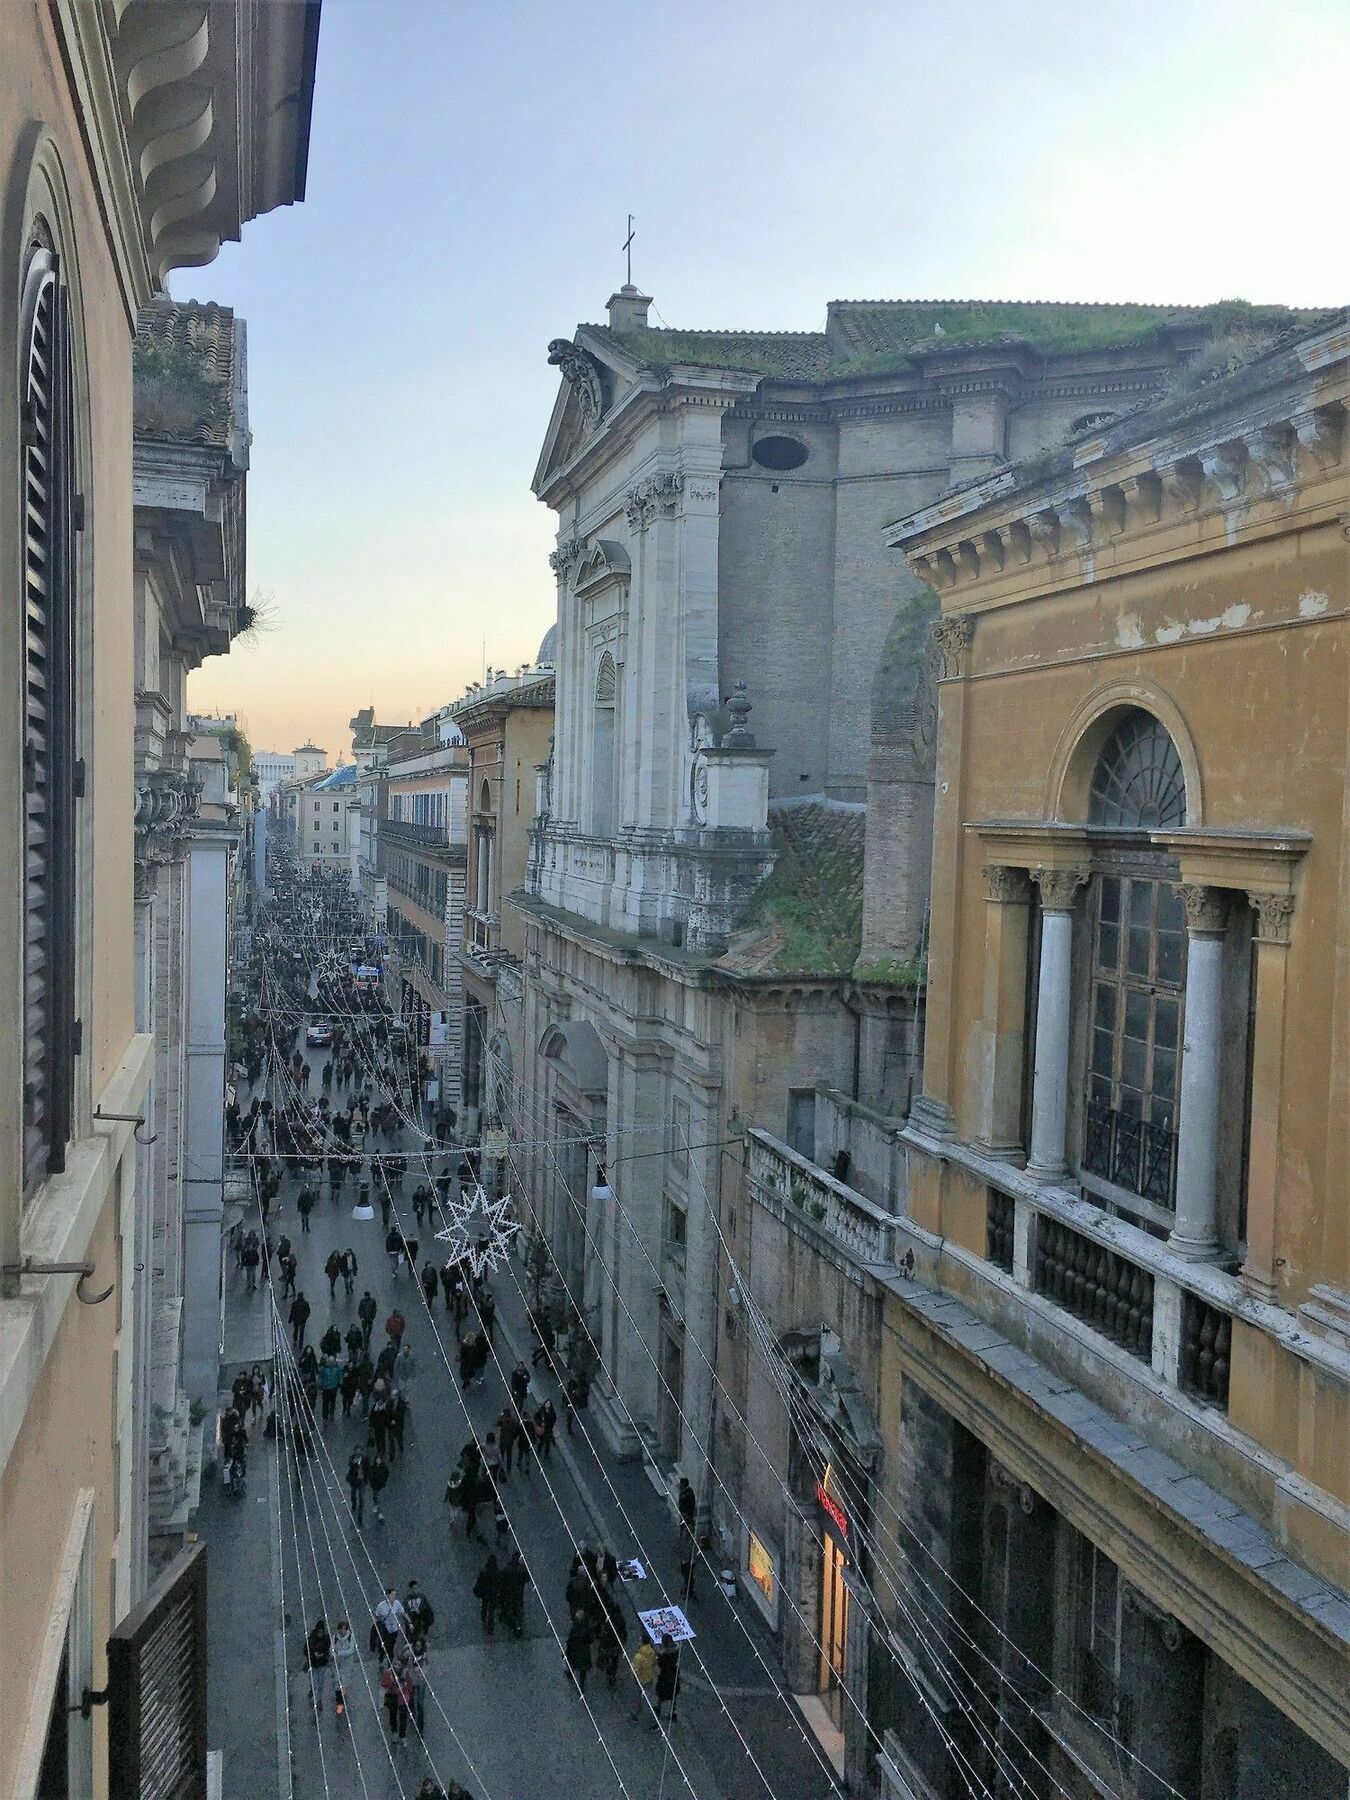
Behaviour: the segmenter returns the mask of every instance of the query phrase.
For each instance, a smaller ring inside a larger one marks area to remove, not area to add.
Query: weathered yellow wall
[[[1334,1034],[1335,966],[1347,953],[1343,928],[1350,902],[1343,865],[1345,753],[1350,721],[1350,637],[1342,614],[1348,602],[1346,547],[1338,526],[1328,525],[1071,591],[980,614],[974,641],[960,801],[961,820],[1046,818],[1048,775],[1067,724],[1094,692],[1122,682],[1160,690],[1177,705],[1199,760],[1205,826],[1307,831],[1313,840],[1296,876],[1298,901],[1290,952],[1281,1149],[1282,1189],[1276,1228],[1276,1275],[1282,1301],[1296,1305],[1314,1282],[1350,1283],[1347,1122],[1334,1098],[1344,1087],[1345,1041]],[[955,1101],[960,1136],[977,1135],[985,921],[978,841],[965,832],[952,1039],[962,1050]],[[1147,648],[1121,651],[1140,639]]]

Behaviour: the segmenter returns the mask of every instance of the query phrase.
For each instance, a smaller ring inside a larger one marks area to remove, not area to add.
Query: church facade
[[[561,383],[534,484],[558,518],[555,748],[542,776],[526,889],[513,900],[523,918],[522,1064],[512,1134],[520,1144],[511,1178],[553,1251],[559,1314],[573,1318],[572,1349],[592,1366],[595,1410],[610,1441],[690,1477],[707,1505],[714,1379],[747,1126],[790,1137],[790,1112],[819,1083],[901,1122],[917,1062],[925,960],[937,646],[926,583],[902,571],[883,529],[951,486],[1098,426],[1157,394],[1210,330],[1205,317],[1182,310],[908,302],[831,304],[825,332],[790,334],[650,330],[646,297],[627,287],[610,301],[607,320],[550,345]]]

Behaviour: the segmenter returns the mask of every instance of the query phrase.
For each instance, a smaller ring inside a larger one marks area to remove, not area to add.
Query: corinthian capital
[[[1223,889],[1199,884],[1179,884],[1176,889],[1183,902],[1188,932],[1207,935],[1220,935],[1225,927],[1228,908],[1228,895]]]
[[[941,659],[941,674],[944,679],[959,676],[962,672],[964,653],[973,636],[974,620],[969,614],[955,614],[937,619],[932,626],[932,635]]]
[[[1086,868],[1078,867],[1056,868],[1038,867],[1031,873],[1040,891],[1042,910],[1049,912],[1067,912],[1073,909],[1077,890],[1088,882],[1090,872]]]
[[[1289,945],[1295,903],[1293,895],[1250,892],[1247,897],[1257,916],[1257,938],[1262,941],[1283,945]]]

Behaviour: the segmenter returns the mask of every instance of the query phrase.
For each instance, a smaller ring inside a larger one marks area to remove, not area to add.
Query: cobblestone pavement
[[[563,1671],[559,1639],[566,1632],[565,1582],[576,1539],[607,1542],[619,1555],[640,1554],[651,1570],[638,1603],[651,1606],[677,1594],[674,1514],[639,1464],[616,1462],[588,1432],[584,1412],[571,1439],[561,1429],[552,1460],[511,1476],[503,1490],[512,1533],[532,1573],[524,1640],[485,1637],[471,1589],[489,1544],[465,1543],[461,1514],[442,1500],[447,1480],[465,1438],[489,1431],[506,1398],[505,1374],[528,1349],[521,1264],[515,1260],[493,1280],[499,1310],[495,1359],[466,1396],[460,1389],[454,1319],[438,1304],[429,1317],[419,1283],[390,1269],[381,1222],[353,1222],[351,1183],[335,1206],[324,1189],[307,1234],[301,1233],[292,1178],[283,1187],[278,1228],[290,1235],[299,1260],[298,1284],[313,1305],[307,1341],[316,1344],[332,1319],[345,1332],[367,1285],[380,1304],[375,1343],[395,1301],[406,1315],[414,1355],[406,1452],[393,1466],[381,1524],[368,1507],[361,1532],[351,1520],[343,1474],[349,1453],[367,1438],[358,1412],[323,1429],[321,1454],[297,1478],[292,1458],[253,1433],[247,1497],[237,1502],[212,1490],[200,1513],[211,1575],[211,1745],[224,1750],[226,1797],[414,1797],[424,1775],[459,1779],[477,1800],[582,1800],[611,1794],[646,1800],[693,1794],[700,1800],[750,1800],[770,1792],[796,1800],[822,1800],[834,1787],[793,1701],[777,1692],[773,1659],[743,1600],[729,1603],[704,1570],[689,1609],[705,1671],[685,1656],[679,1722],[667,1732],[655,1730],[625,1667],[613,1692],[593,1670],[582,1700]],[[372,1610],[387,1585],[402,1591],[415,1577],[435,1607],[422,1729],[394,1745],[378,1702],[378,1667],[367,1647]],[[346,1716],[315,1715],[303,1666],[304,1633],[319,1615],[352,1622],[362,1673],[348,1681]],[[265,1282],[251,1295],[230,1268],[226,1345],[258,1339],[272,1301]],[[360,1264],[354,1295],[330,1297],[322,1266],[330,1250],[351,1245]],[[409,1200],[417,1179],[410,1169],[398,1207],[401,1222],[440,1263],[433,1225],[416,1230]],[[534,1375],[531,1403],[550,1393],[562,1413],[556,1380],[541,1367]],[[485,1537],[494,1538],[489,1509],[477,1521]],[[629,1608],[630,1653],[641,1630]],[[379,1148],[408,1148],[409,1133]]]

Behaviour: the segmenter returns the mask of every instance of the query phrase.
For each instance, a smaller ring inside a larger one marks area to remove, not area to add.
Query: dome
[[[557,626],[555,621],[546,631],[541,641],[535,659],[536,665],[553,664],[555,660],[557,644]]]

